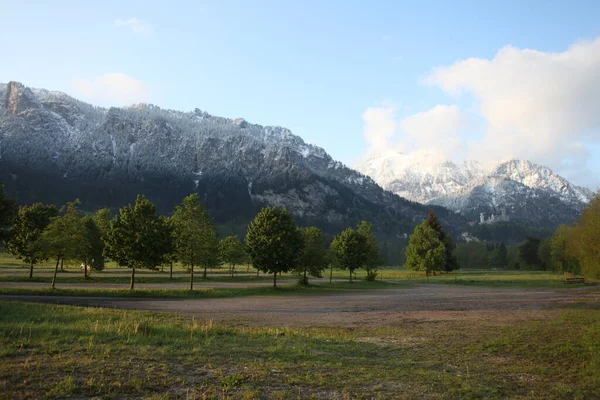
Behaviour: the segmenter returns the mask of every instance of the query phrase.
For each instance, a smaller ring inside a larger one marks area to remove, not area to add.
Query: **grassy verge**
[[[130,284],[130,274],[123,274],[123,276],[102,276],[102,273],[95,273],[86,279],[81,275],[76,276],[57,274],[57,283],[80,283],[85,284],[89,283],[112,284]],[[241,282],[270,282],[273,280],[272,276],[260,275],[262,276],[234,276],[233,278],[226,276],[210,276],[205,279],[202,277],[202,273],[194,276],[194,283],[213,282],[226,282],[230,283]],[[154,276],[136,276],[135,283],[189,283],[189,276],[177,276],[170,280],[168,276],[160,275]],[[35,276],[31,279],[27,276],[0,276],[0,282],[27,282],[50,283],[53,278],[46,276]],[[293,279],[298,280],[297,276],[284,276],[281,278],[285,280]]]
[[[443,319],[400,326],[362,326],[351,328],[260,328],[216,324],[209,320],[196,320],[172,314],[8,302],[0,303],[0,398],[91,398],[211,399],[228,398],[263,399],[318,398],[323,399],[424,398],[448,399],[461,398],[597,398],[600,382],[600,312],[599,308],[567,310],[554,320],[501,327],[482,324],[467,324]]]
[[[214,298],[239,297],[261,295],[284,295],[288,294],[301,295],[332,293],[344,291],[391,288],[398,288],[398,285],[381,282],[373,282],[359,281],[354,283],[338,282],[330,284],[303,286],[297,285],[274,288],[269,286],[263,287],[229,288],[218,288],[196,289],[192,291],[181,289],[164,290],[144,289],[137,289],[133,291],[126,289],[82,289],[58,288],[53,290],[49,288],[0,288],[0,295],[30,295],[53,296],[77,296],[100,297],[122,297],[145,298]]]

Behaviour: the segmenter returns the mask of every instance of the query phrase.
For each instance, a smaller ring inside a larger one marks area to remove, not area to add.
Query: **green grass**
[[[305,286],[296,285],[273,288],[272,286],[232,288],[204,288],[191,290],[179,289],[137,289],[133,291],[126,289],[102,289],[92,288],[88,289],[70,288],[58,288],[53,290],[49,288],[16,288],[10,287],[0,288],[0,295],[20,295],[63,296],[113,297],[156,298],[216,298],[277,295],[301,295],[322,294],[360,290],[373,289],[398,288],[397,284],[381,282],[374,282],[358,281],[351,284],[347,282],[335,282],[331,284],[324,284]]]
[[[0,302],[0,398],[92,398],[115,399],[127,397],[162,399],[270,398],[275,399],[317,398],[322,399],[432,398],[439,399],[472,398],[535,398],[544,399],[597,398],[600,385],[600,312],[598,308],[565,310],[551,321],[512,324],[501,327],[487,323],[475,324],[443,319],[391,326],[359,326],[351,328],[299,328],[234,326],[172,314],[8,302]]]
[[[129,274],[123,274],[123,276],[103,276],[102,273],[95,273],[85,279],[82,273],[76,275],[59,273],[57,276],[57,283],[82,284],[130,284],[130,271]],[[270,282],[273,280],[272,276],[260,275],[262,276],[234,276],[233,278],[226,276],[209,276],[205,279],[202,278],[202,273],[196,274],[195,272],[194,283],[219,282],[235,283],[266,282]],[[170,279],[168,275],[142,276],[137,275],[135,279],[135,283],[151,283],[155,284],[164,283],[189,283],[189,276],[177,276]],[[48,283],[52,281],[52,276],[35,276],[31,279],[27,276],[16,276],[0,275],[0,282],[29,282]],[[294,276],[282,276],[283,280],[298,279]]]

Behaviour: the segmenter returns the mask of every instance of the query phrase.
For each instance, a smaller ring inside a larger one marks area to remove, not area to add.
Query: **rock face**
[[[241,230],[263,205],[286,206],[301,224],[315,224],[331,234],[365,219],[374,222],[382,236],[396,238],[411,232],[414,226],[425,218],[430,207],[409,201],[383,189],[370,178],[335,161],[321,148],[308,144],[285,128],[256,125],[243,120],[216,117],[197,109],[191,112],[180,112],[143,104],[124,108],[99,108],[74,99],[62,93],[28,88],[19,83],[0,84],[0,178],[9,194],[22,203],[40,201],[61,204],[79,197],[88,211],[107,206],[115,209],[133,201],[138,193],[146,194],[167,215],[187,194],[198,192],[218,223]],[[467,225],[463,218],[445,209],[433,207],[454,233]]]
[[[469,161],[459,164],[447,161],[438,163],[425,163],[402,154],[391,152],[372,156],[357,168],[369,175],[385,188],[404,197],[426,204],[442,206],[461,214],[470,221],[479,223],[482,212],[487,222],[493,214],[496,218],[504,214],[506,220],[516,221],[552,229],[563,223],[569,223],[578,217],[583,209],[594,195],[590,190],[572,184],[548,168],[525,160],[516,159],[495,163],[490,167],[485,167],[479,162]]]

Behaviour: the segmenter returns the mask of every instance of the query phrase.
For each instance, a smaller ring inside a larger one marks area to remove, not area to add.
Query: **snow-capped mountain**
[[[79,197],[86,208],[91,210],[107,206],[114,209],[131,202],[139,192],[146,195],[166,214],[189,193],[198,192],[218,223],[243,227],[264,204],[288,207],[301,224],[316,224],[331,234],[365,219],[370,220],[387,236],[400,237],[425,218],[430,207],[411,202],[383,189],[370,178],[335,161],[321,148],[308,144],[285,128],[252,124],[244,120],[216,117],[197,109],[191,112],[180,112],[143,104],[122,108],[100,108],[82,102],[62,93],[28,88],[19,83],[0,84],[0,179],[9,194],[22,203],[40,201],[61,204]],[[438,207],[440,218],[457,231],[466,225],[464,218]]]
[[[382,187],[409,199],[427,204],[443,206],[461,214],[471,221],[479,221],[482,212],[487,222],[492,215],[498,216],[504,213],[507,219],[526,222],[541,226],[554,227],[561,223],[570,222],[577,217],[593,196],[592,190],[574,185],[548,168],[525,160],[515,159],[494,163],[487,167],[476,161],[467,161],[459,164],[447,161],[437,163],[425,162],[414,157],[392,152],[371,156],[357,168],[377,181]]]

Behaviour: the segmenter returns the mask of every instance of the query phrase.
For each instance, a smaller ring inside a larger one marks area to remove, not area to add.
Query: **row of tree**
[[[196,193],[186,197],[170,217],[159,216],[155,205],[142,195],[138,196],[135,203],[124,207],[113,217],[109,209],[101,209],[94,216],[85,215],[80,211],[78,201],[69,203],[59,211],[55,206],[38,203],[19,208],[1,192],[0,201],[0,219],[2,238],[9,252],[29,264],[32,278],[34,265],[44,260],[57,260],[51,285],[54,288],[59,265],[63,266],[65,260],[81,262],[86,279],[90,268],[103,270],[105,258],[113,260],[119,265],[131,269],[130,289],[134,289],[136,269],[156,269],[160,266],[169,265],[171,278],[174,262],[180,262],[190,272],[190,289],[193,290],[195,267],[203,268],[203,277],[207,277],[207,269],[216,267],[223,263],[228,264],[232,274],[236,266],[250,261],[257,270],[273,274],[273,283],[275,287],[278,273],[293,271],[300,273],[304,284],[308,284],[308,276],[321,277],[324,270],[334,265],[350,271],[350,281],[357,268],[365,268],[368,279],[375,279],[380,258],[379,246],[370,223],[363,221],[356,229],[348,228],[335,238],[327,250],[325,233],[315,227],[299,228],[288,210],[272,207],[265,207],[249,225],[244,245],[233,235],[219,241],[211,217],[201,203]]]

